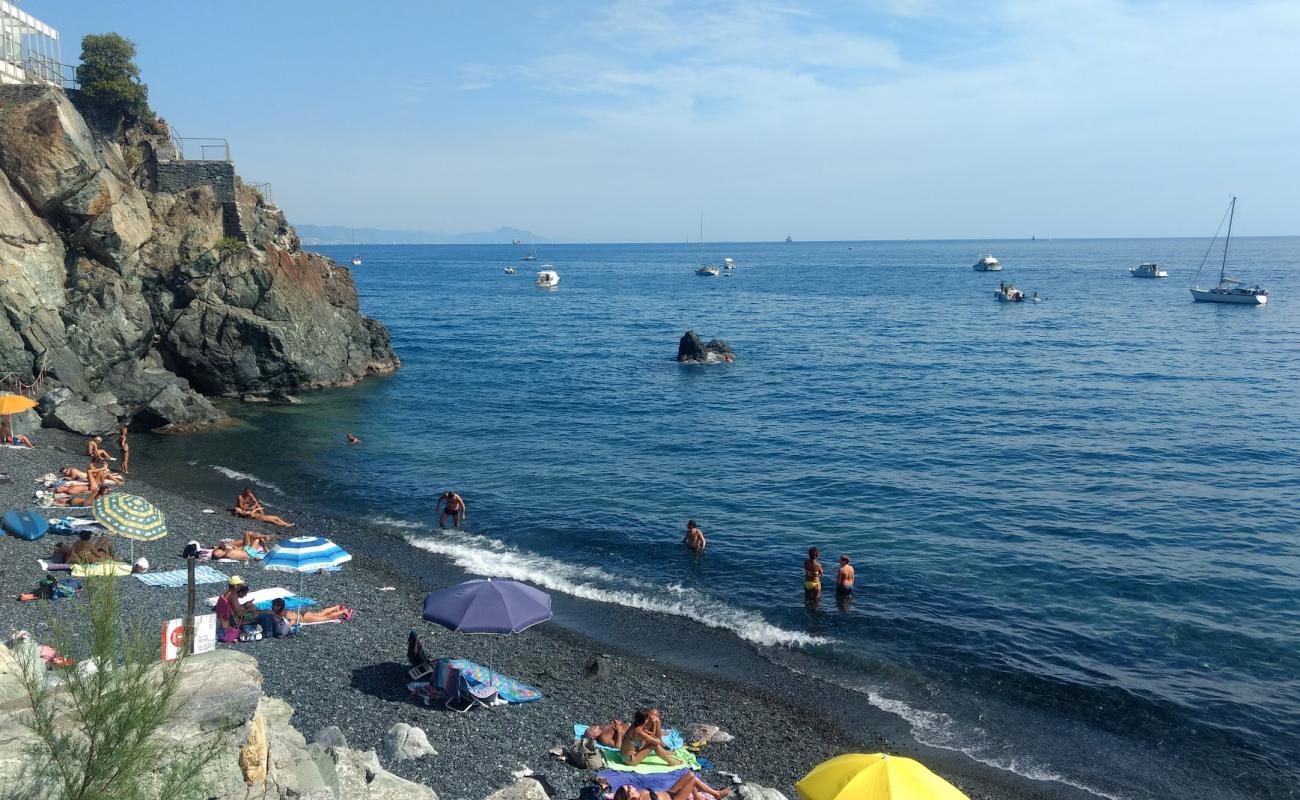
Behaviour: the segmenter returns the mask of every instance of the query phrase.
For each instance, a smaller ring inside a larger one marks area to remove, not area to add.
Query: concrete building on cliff
[[[61,41],[57,30],[21,10],[12,3],[0,0],[0,84],[41,83],[62,88],[72,77],[71,70],[62,63]]]

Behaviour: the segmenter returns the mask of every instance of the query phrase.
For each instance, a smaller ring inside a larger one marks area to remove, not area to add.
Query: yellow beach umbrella
[[[0,396],[0,415],[8,415],[22,412],[34,408],[38,405],[37,401],[22,395],[8,394],[4,394]]]
[[[969,800],[966,795],[913,759],[880,753],[870,754],[849,754],[836,757],[820,764],[797,783],[795,788],[801,800]]]

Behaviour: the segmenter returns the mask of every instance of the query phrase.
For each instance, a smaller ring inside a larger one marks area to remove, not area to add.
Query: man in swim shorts
[[[450,490],[443,493],[435,502],[435,513],[438,513],[439,505],[443,509],[439,516],[439,527],[444,528],[447,517],[451,516],[453,527],[458,529],[467,515],[466,505],[460,495]]]
[[[811,547],[808,552],[808,559],[803,563],[804,577],[804,599],[806,603],[815,603],[819,601],[821,589],[821,579],[824,571],[818,560],[820,550],[816,547]]]
[[[702,553],[707,547],[707,541],[702,531],[698,526],[695,520],[688,520],[686,532],[682,542],[694,553]]]
[[[847,555],[841,555],[839,562],[840,566],[837,572],[836,581],[836,588],[837,594],[852,594],[855,580],[855,569],[850,563],[850,557]]]

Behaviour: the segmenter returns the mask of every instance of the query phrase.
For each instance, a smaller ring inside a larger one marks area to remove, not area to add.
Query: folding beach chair
[[[465,671],[456,670],[456,687],[454,692],[450,693],[445,704],[447,708],[464,713],[475,707],[489,708],[498,698],[498,691],[489,683],[479,683],[470,679]]]

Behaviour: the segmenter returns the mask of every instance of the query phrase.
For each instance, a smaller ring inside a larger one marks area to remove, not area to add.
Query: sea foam
[[[220,465],[212,464],[209,468],[233,480],[254,484],[268,489],[279,495],[284,495],[284,492],[275,484],[250,473],[243,472]]]
[[[759,614],[729,605],[696,590],[679,586],[663,587],[613,574],[599,568],[578,565],[519,550],[493,538],[448,531],[434,536],[406,535],[407,542],[420,549],[450,558],[454,564],[474,574],[520,580],[579,598],[682,617],[712,628],[731,631],[743,639],[765,646],[803,647],[831,643],[829,638],[785,629],[767,622]],[[611,588],[612,584],[629,588]]]

